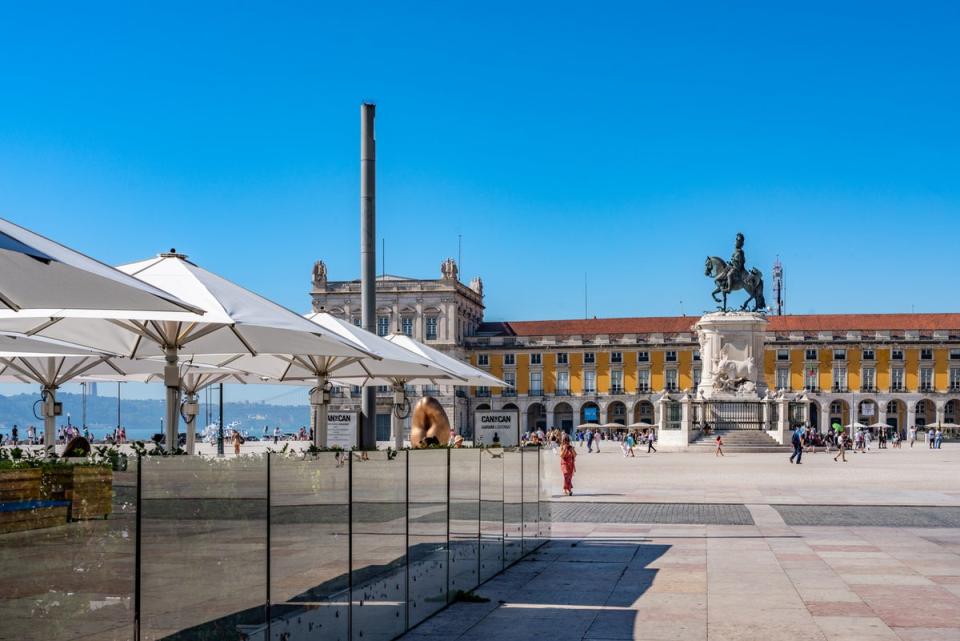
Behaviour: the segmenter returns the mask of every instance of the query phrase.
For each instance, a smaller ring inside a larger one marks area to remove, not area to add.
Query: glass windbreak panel
[[[480,519],[480,457],[483,451],[478,448],[450,449],[450,533],[449,537],[450,563],[450,573],[449,592],[452,597],[458,590],[465,591],[473,590],[479,583],[479,541]]]
[[[349,469],[346,454],[325,452],[306,459],[271,456],[270,512],[271,596],[271,639],[303,641],[321,638],[333,641],[348,640],[349,572]]]
[[[351,463],[352,491],[352,639],[367,641],[387,641],[406,631],[407,567],[406,563],[407,547],[407,452],[389,453],[385,451],[353,452]]]
[[[485,581],[502,571],[504,566],[504,508],[503,497],[504,465],[502,448],[482,448],[480,459],[480,582]]]
[[[523,517],[524,511],[522,489],[523,482],[522,469],[522,452],[520,448],[505,448],[503,454],[504,476],[504,532],[505,542],[504,546],[505,566],[510,564],[522,557]]]
[[[234,638],[266,636],[267,459],[261,456],[245,456],[222,459],[208,459],[192,456],[172,457],[146,457],[142,459],[141,538],[141,639],[148,641],[182,633],[192,638]]]
[[[523,467],[522,465],[523,541],[522,549],[525,555],[539,546],[539,478],[538,474],[540,446],[527,446],[522,449]]]
[[[136,459],[117,458],[115,465],[100,466],[63,464],[28,468],[0,466],[0,639],[50,641],[84,638],[124,641],[133,638],[136,506]]]
[[[412,627],[447,604],[448,566],[447,533],[448,523],[447,503],[448,465],[449,449],[415,450],[409,452],[409,491],[408,606],[408,627]]]
[[[540,466],[538,470],[540,481],[539,512],[540,521],[539,528],[539,536],[544,543],[550,540],[552,534],[551,530],[552,516],[551,509],[553,493],[557,487],[562,487],[559,477],[559,456],[552,453],[550,449],[542,448],[540,452]]]

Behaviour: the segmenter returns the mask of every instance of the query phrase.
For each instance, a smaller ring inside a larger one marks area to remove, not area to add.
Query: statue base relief
[[[733,312],[716,312],[705,314],[694,326],[698,336],[702,367],[701,378],[697,391],[697,398],[705,400],[760,401],[767,395],[767,387],[763,376],[764,360],[764,339],[768,320],[762,312],[737,311]]]

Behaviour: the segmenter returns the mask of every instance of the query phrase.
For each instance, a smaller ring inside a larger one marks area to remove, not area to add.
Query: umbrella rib
[[[10,299],[1,293],[0,294],[0,303],[2,303],[13,311],[20,311],[21,307],[15,303]]]
[[[44,377],[28,362],[22,359],[15,359],[11,360],[3,359],[11,369],[19,372],[23,375],[42,385],[45,385]]]
[[[199,323],[193,322],[181,336],[180,340],[182,345],[192,342],[208,335],[222,328],[220,324],[209,323],[193,332],[195,328],[200,327]]]
[[[235,325],[230,325],[229,327],[231,331],[236,337],[243,345],[252,356],[256,356],[258,354],[256,352],[241,335],[236,329]]]
[[[64,376],[60,382],[61,383],[71,380],[82,374],[103,362],[108,362],[108,357],[101,357],[98,359],[94,359],[93,362],[79,364],[73,368]]]
[[[32,336],[46,329],[62,320],[62,318],[50,318],[49,320],[35,327],[23,333],[28,336]]]

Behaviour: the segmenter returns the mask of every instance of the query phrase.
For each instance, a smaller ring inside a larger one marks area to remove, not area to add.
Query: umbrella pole
[[[178,439],[180,415],[180,391],[181,383],[178,362],[178,351],[176,347],[165,347],[165,355],[164,380],[166,387],[166,409],[165,432],[165,442],[167,450],[171,452],[177,449],[179,445]]]
[[[195,452],[195,430],[196,420],[199,410],[198,397],[196,393],[192,392],[187,392],[186,397],[187,404],[184,407],[184,411],[186,426],[186,450],[188,455],[193,455]]]
[[[328,393],[325,389],[327,384],[327,380],[325,376],[317,376],[317,386],[310,391],[311,416],[313,425],[313,445],[318,448],[322,448],[327,446],[327,434],[328,428],[327,405],[329,400]]]
[[[395,450],[401,450],[403,446],[403,420],[399,415],[405,399],[405,392],[403,383],[398,383],[393,385],[393,405],[391,408],[391,425],[392,439]]]
[[[55,409],[56,405],[55,394],[57,387],[52,385],[44,385],[41,392],[43,400],[42,410],[44,421],[44,448],[47,453],[51,454],[55,452],[56,440],[56,420]]]

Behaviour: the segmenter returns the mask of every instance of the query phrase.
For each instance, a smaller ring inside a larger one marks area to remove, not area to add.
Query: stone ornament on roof
[[[325,287],[327,283],[327,268],[323,260],[317,260],[313,266],[312,275],[312,282],[314,287],[321,288]]]
[[[441,263],[441,275],[444,280],[452,280],[454,281],[458,280],[458,267],[456,262],[452,257],[445,260]]]
[[[483,296],[483,283],[481,277],[475,277],[470,284],[470,288],[478,294],[478,295]]]

